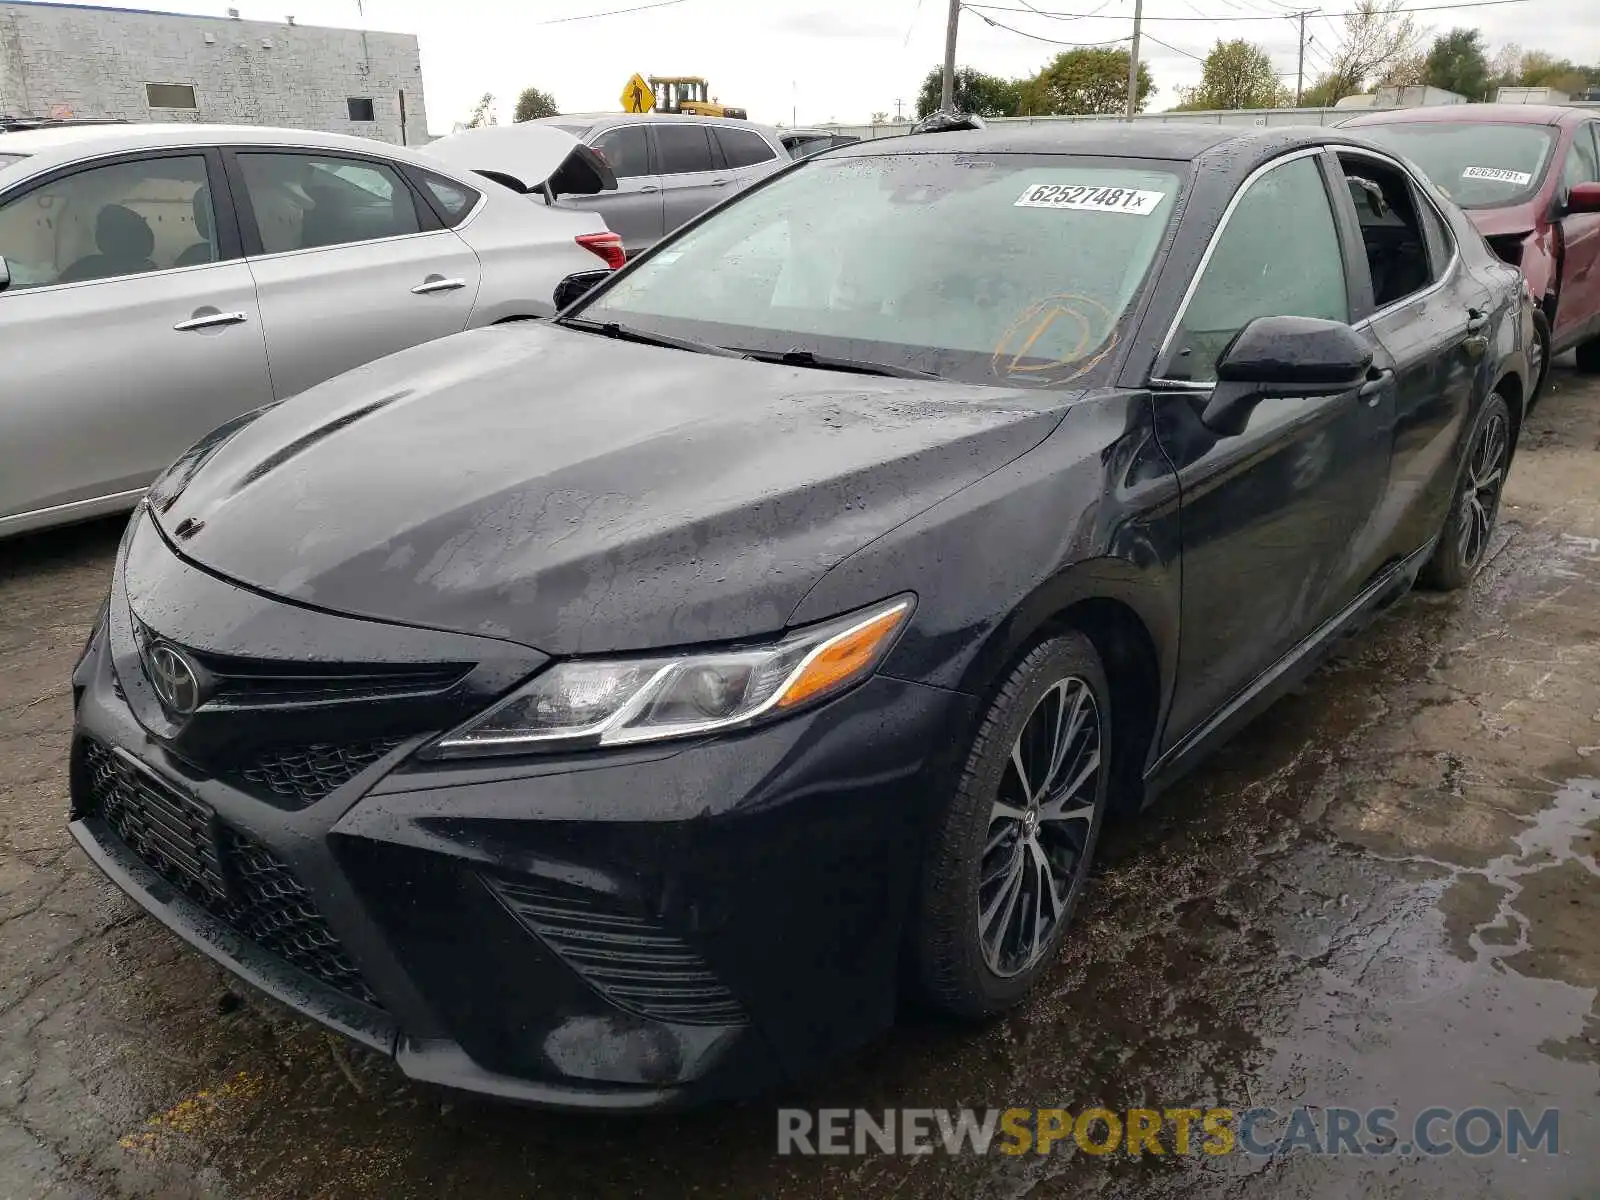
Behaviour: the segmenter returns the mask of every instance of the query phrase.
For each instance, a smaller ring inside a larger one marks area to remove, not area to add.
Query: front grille
[[[305,889],[281,860],[249,837],[220,823],[209,808],[92,740],[82,742],[82,776],[86,790],[84,811],[99,815],[133,853],[170,884],[261,947],[352,998],[377,1008],[382,1006],[344,950]]]
[[[224,855],[238,884],[238,899],[229,905],[225,918],[247,937],[311,975],[362,1002],[378,1007],[379,1002],[328,926],[306,890],[275,855],[237,832],[223,831]]]
[[[653,919],[631,911],[607,897],[538,883],[485,876],[487,885],[522,923],[597,991],[619,1007],[655,1020],[684,1024],[717,1025],[743,1024],[747,1017],[736,998],[692,948]]]
[[[174,886],[210,909],[224,902],[227,894],[215,834],[215,819],[209,808],[137,770],[96,742],[84,743],[84,769],[93,811],[97,811],[130,849]]]
[[[324,743],[272,749],[264,752],[238,774],[253,791],[281,807],[298,810],[316,802],[401,745],[403,739],[386,739],[341,745]]]

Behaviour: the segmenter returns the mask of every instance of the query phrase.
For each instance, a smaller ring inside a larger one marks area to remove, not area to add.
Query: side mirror
[[[1566,210],[1567,214],[1600,213],[1600,182],[1586,182],[1573,185],[1568,192]]]
[[[1372,347],[1346,323],[1315,318],[1275,316],[1257,318],[1242,330],[1224,352],[1217,365],[1218,382],[1200,420],[1217,434],[1231,436],[1242,433],[1254,408],[1271,391],[1292,395],[1332,395],[1360,386],[1373,362]]]
[[[595,286],[607,278],[611,272],[607,270],[596,270],[571,274],[562,279],[555,288],[553,299],[555,307],[558,312],[562,311],[579,300]]]
[[[9,269],[3,256],[0,256],[0,291],[4,291],[9,285],[11,281],[10,276]]]

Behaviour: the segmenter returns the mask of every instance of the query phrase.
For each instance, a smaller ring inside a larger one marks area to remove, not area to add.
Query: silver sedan
[[[0,537],[130,508],[156,474],[204,433],[227,420],[384,355],[468,328],[551,313],[554,286],[568,275],[621,264],[621,243],[597,214],[551,206],[558,195],[616,187],[610,168],[568,134],[551,128],[522,155],[520,174],[479,175],[470,156],[435,156],[363,139],[301,131],[165,124],[63,127],[0,135],[0,345],[5,347],[0,403]]]

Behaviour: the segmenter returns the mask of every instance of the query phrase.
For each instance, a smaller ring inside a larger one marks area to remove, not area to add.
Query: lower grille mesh
[[[654,920],[628,911],[610,898],[593,893],[579,893],[531,882],[484,876],[487,885],[525,926],[597,991],[618,1006],[654,1020],[684,1024],[729,1025],[745,1023],[746,1016],[737,999],[691,947]]]
[[[122,759],[98,742],[85,740],[82,749],[87,811],[101,816],[127,847],[167,882],[264,949],[354,999],[375,1007],[382,1007],[301,884],[281,860],[244,834],[219,824],[208,807]]]

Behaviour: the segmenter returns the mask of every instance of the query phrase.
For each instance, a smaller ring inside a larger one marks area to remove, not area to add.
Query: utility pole
[[[940,111],[951,111],[954,107],[954,82],[958,23],[962,0],[950,0],[947,24],[947,31],[940,104]]]
[[[895,119],[896,123],[900,123],[902,116],[903,102],[903,98],[897,98],[895,101]]]
[[[1301,106],[1303,95],[1304,68],[1306,41],[1306,22],[1311,13],[1306,11],[1302,11],[1294,15],[1298,18],[1299,28],[1297,79],[1295,103],[1297,108]]]
[[[1135,0],[1134,23],[1130,51],[1130,61],[1126,110],[1126,119],[1131,122],[1138,111],[1138,72],[1143,0]]]

